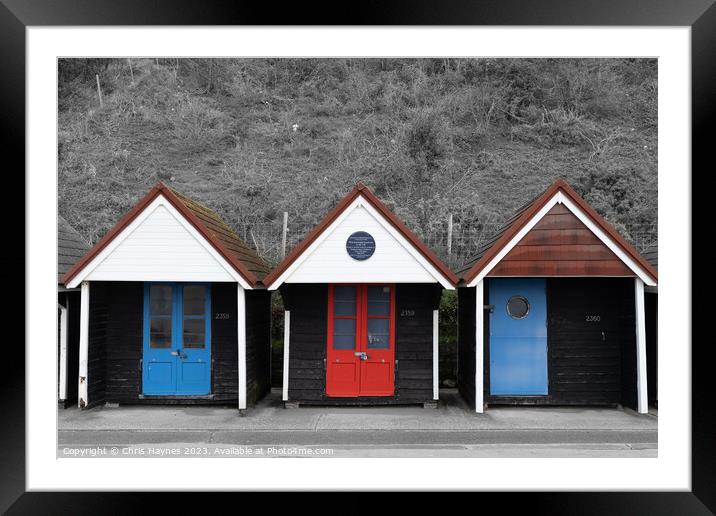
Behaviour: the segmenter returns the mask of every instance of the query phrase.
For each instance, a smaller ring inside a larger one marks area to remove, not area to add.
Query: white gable
[[[68,286],[78,284],[82,281],[173,281],[240,282],[245,289],[251,287],[215,249],[161,194],[154,200],[125,228],[72,280]]]
[[[269,288],[275,289],[282,283],[344,283],[357,282],[368,283],[373,282],[396,283],[440,283],[446,288],[453,288],[438,270],[424,258],[420,252],[362,197],[358,197],[304,252]],[[346,249],[346,242],[349,236],[357,231],[364,231],[370,234],[375,241],[375,251],[371,257],[361,261],[351,258]]]

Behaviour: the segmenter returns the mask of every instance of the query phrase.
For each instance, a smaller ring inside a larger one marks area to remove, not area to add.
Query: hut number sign
[[[361,261],[369,258],[374,254],[376,246],[374,238],[369,233],[362,231],[358,231],[349,236],[346,242],[346,251],[351,258]]]

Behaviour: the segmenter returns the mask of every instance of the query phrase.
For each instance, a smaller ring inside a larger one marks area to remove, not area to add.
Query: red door
[[[394,392],[395,309],[395,285],[329,285],[329,292],[326,393],[332,397],[392,396]]]

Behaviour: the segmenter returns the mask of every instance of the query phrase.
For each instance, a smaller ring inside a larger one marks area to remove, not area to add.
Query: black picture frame
[[[5,189],[12,188],[14,198],[26,192],[24,174],[12,172],[25,168],[25,29],[30,26],[97,25],[267,25],[299,24],[354,25],[418,25],[687,26],[691,27],[692,113],[692,171],[693,241],[691,278],[685,273],[684,281],[701,277],[713,260],[709,253],[696,251],[707,246],[714,229],[707,227],[709,216],[697,216],[710,205],[707,198],[716,187],[716,176],[706,169],[713,145],[710,131],[716,112],[716,7],[713,0],[508,0],[433,2],[428,0],[337,3],[332,9],[300,3],[278,7],[269,1],[252,5],[237,1],[135,0],[0,0],[0,50],[2,134],[6,159]],[[710,514],[716,511],[716,436],[710,351],[712,340],[705,331],[707,305],[695,302],[700,288],[692,289],[692,488],[690,492],[664,492],[484,494],[478,503],[497,502],[503,511],[529,502],[532,514]],[[4,361],[12,361],[13,367],[4,369],[3,381],[2,442],[0,449],[0,510],[8,510],[8,514],[63,514],[142,513],[148,509],[146,495],[114,493],[25,493],[25,354],[21,346],[5,346]],[[5,208],[15,213],[15,224],[6,224],[6,241],[14,243],[15,252],[3,260],[6,270],[24,268],[25,262],[25,227],[18,222],[20,209]],[[191,502],[186,495],[161,494],[164,510],[178,504],[188,510]],[[226,502],[226,496],[211,493],[214,508]],[[14,300],[14,310],[25,309],[24,301]],[[702,331],[706,339],[696,339]],[[291,504],[302,503],[293,498]]]

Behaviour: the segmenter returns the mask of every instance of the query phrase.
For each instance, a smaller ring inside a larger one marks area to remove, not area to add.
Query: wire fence
[[[450,267],[459,267],[470,259],[484,241],[499,230],[503,223],[493,223],[483,224],[479,227],[463,227],[459,224],[454,224],[450,232],[447,220],[443,227],[426,234],[417,233],[418,237]],[[246,242],[254,246],[260,255],[275,266],[283,257],[283,225],[281,221],[240,225],[237,229]],[[625,224],[617,229],[640,253],[658,242],[658,224]],[[287,227],[285,253],[287,254],[313,229],[314,224],[289,221]]]

